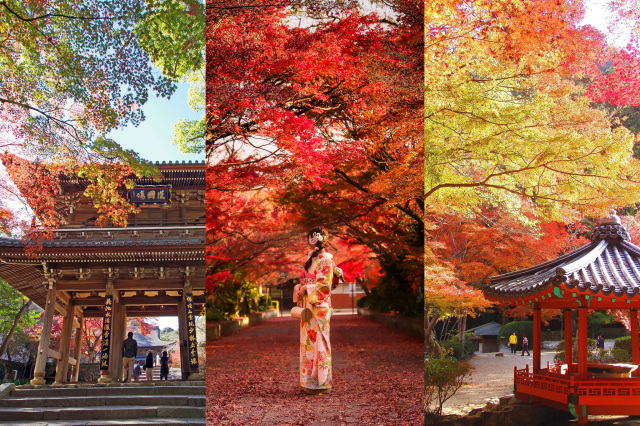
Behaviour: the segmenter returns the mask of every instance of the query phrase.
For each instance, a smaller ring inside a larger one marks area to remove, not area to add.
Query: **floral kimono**
[[[310,269],[314,274],[305,274],[301,281],[307,285],[307,305],[314,315],[310,321],[301,321],[300,340],[300,377],[301,387],[311,390],[331,389],[332,381],[331,351],[330,340],[331,288],[335,265],[333,261],[333,256],[329,253],[321,253],[314,259]]]

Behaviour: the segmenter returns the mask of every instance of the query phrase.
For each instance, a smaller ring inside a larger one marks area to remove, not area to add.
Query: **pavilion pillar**
[[[585,380],[587,376],[587,355],[588,351],[587,344],[587,308],[584,304],[579,307],[578,312],[578,377]]]
[[[638,327],[638,313],[637,309],[631,309],[630,314],[630,322],[632,357],[632,363],[640,366],[640,350],[638,338]]]
[[[72,378],[72,382],[78,382],[79,372],[82,356],[82,349],[84,338],[84,312],[80,309],[80,313],[77,319],[78,319],[79,325],[76,330],[74,345],[74,357],[76,360],[76,364],[73,373]]]
[[[572,342],[572,309],[563,309],[564,325],[565,354],[565,361],[568,367],[568,373],[570,373],[572,368],[573,359],[573,355],[572,350],[573,349]]]
[[[533,356],[533,373],[536,374],[539,372],[541,364],[541,348],[542,344],[541,337],[541,308],[535,305],[533,315]]]
[[[44,376],[50,341],[51,331],[55,309],[57,292],[56,289],[56,280],[52,276],[52,274],[45,274],[48,280],[44,283],[48,287],[47,294],[46,303],[44,307],[44,314],[41,337],[39,342],[34,371],[34,378],[29,382],[33,385],[44,385],[45,383]]]
[[[71,339],[74,323],[74,318],[75,318],[73,306],[69,303],[63,322],[59,348],[60,358],[57,363],[55,377],[55,384],[63,384],[67,382],[67,377],[71,344]]]

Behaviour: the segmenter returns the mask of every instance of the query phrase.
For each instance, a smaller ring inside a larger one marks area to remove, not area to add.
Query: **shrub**
[[[611,351],[614,362],[619,362],[626,363],[631,362],[632,358],[631,353],[624,350],[625,349],[616,348],[614,347]]]
[[[464,360],[472,356],[475,352],[475,347],[471,339],[465,337],[464,341],[460,341],[459,336],[454,336],[440,343],[441,347],[447,351],[455,358],[459,360]]]
[[[620,349],[624,350],[630,354],[631,354],[632,350],[631,341],[631,336],[623,336],[625,337],[621,337],[614,340],[614,348],[616,349]]]
[[[522,338],[523,332],[527,336],[529,344],[529,349],[531,349],[533,344],[539,344],[539,342],[533,342],[533,321],[515,321],[503,325],[500,330],[498,336],[498,341],[501,346],[509,347],[509,336],[515,332],[518,339],[517,349],[522,350]]]
[[[258,290],[254,284],[247,280],[241,282],[232,277],[232,279],[216,282],[215,290],[211,292],[208,300],[207,309],[211,311],[210,318],[214,321],[221,321],[230,319],[239,316],[244,316],[250,313],[258,310],[258,304],[259,294]]]
[[[597,340],[589,338],[587,340],[587,358],[588,362],[602,362],[606,363],[621,362],[627,362],[631,360],[630,354],[623,349],[619,348],[614,348],[610,350],[597,348]],[[554,361],[564,363],[565,361],[564,339],[558,343],[556,350],[556,354],[554,357]],[[578,362],[578,354],[577,339],[572,337],[572,344],[573,348],[572,352],[574,364]]]
[[[365,301],[360,302],[367,305],[357,305],[361,307],[367,307],[381,313],[396,312],[407,318],[420,318],[424,313],[424,303],[422,298],[417,297],[412,286],[407,283],[412,281],[407,277],[407,271],[403,266],[403,259],[401,258],[380,256],[382,257],[378,257],[384,272],[380,280],[369,292]],[[424,243],[420,241],[420,246]]]
[[[364,308],[368,307],[367,296],[364,296],[356,300],[356,306],[360,308]]]
[[[470,376],[471,369],[468,363],[451,357],[448,353],[443,353],[438,357],[434,357],[425,363],[424,375],[425,387],[425,425],[436,425],[442,414],[442,408],[444,403],[453,396],[464,383],[465,379]]]

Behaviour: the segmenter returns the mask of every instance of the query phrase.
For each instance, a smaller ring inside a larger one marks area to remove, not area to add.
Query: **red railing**
[[[561,402],[566,402],[569,394],[573,393],[571,389],[575,386],[573,378],[554,373],[548,370],[543,370],[539,373],[535,374],[529,371],[528,364],[525,369],[519,370],[514,366],[514,382],[517,391],[525,394]]]
[[[560,402],[567,403],[569,395],[574,395],[573,400],[581,405],[640,405],[640,378],[595,378],[579,379],[571,375],[566,374],[566,365],[560,364],[549,364],[547,369],[543,369],[535,374],[529,371],[528,365],[523,369],[514,368],[514,381],[517,392],[524,394]]]

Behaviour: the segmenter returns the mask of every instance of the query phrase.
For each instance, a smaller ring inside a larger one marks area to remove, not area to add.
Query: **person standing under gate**
[[[168,380],[169,368],[169,360],[168,356],[167,351],[163,351],[160,363],[160,379],[162,382],[163,376],[165,380]]]
[[[148,351],[147,354],[145,364],[145,368],[146,380],[148,381],[152,381],[153,379],[153,374],[154,362],[153,355],[152,351]]]
[[[128,338],[124,340],[122,345],[123,367],[123,372],[124,380],[125,384],[129,379],[129,375],[132,375],[135,362],[135,358],[137,353],[137,343],[135,339],[133,339],[133,332],[128,332]]]
[[[513,333],[509,338],[509,342],[512,354],[516,354],[517,338],[516,334],[514,331]]]

